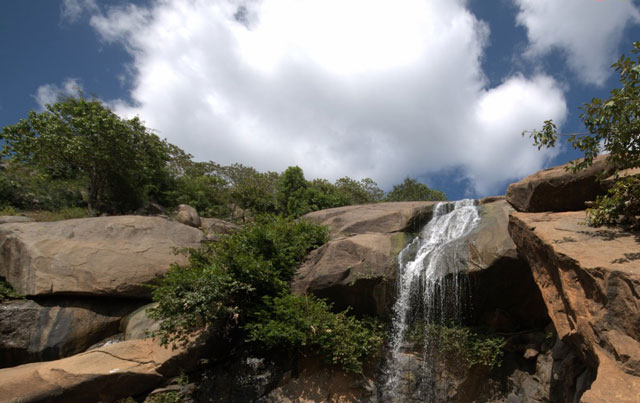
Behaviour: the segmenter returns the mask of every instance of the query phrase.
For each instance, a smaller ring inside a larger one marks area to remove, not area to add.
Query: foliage
[[[12,286],[8,283],[6,281],[4,278],[0,277],[0,303],[8,300],[15,299],[24,298],[21,294],[14,290]]]
[[[409,339],[415,342],[421,342],[427,340],[437,354],[442,354],[446,357],[463,363],[469,368],[475,365],[483,365],[489,367],[499,366],[501,362],[505,343],[505,339],[501,337],[493,337],[489,335],[478,333],[467,327],[459,326],[447,326],[432,324],[417,323],[412,326],[409,333]]]
[[[236,323],[244,318],[246,310],[260,304],[263,295],[277,295],[287,290],[296,266],[310,250],[326,242],[328,235],[327,229],[307,221],[294,221],[280,217],[264,216],[245,226],[242,230],[215,243],[189,250],[189,265],[185,267],[174,266],[154,290],[154,299],[160,303],[153,313],[154,317],[164,319],[159,334],[164,344],[176,341],[186,341],[188,333],[208,325],[213,325],[220,321],[232,321]]]
[[[587,211],[587,220],[590,225],[597,226],[610,224],[619,225],[640,231],[640,178],[636,177],[626,177],[618,179],[608,191],[607,195],[597,197],[597,199]]]
[[[412,178],[407,177],[400,185],[394,185],[392,191],[387,194],[384,201],[438,201],[447,200],[445,194],[439,191],[430,189],[425,185]]]
[[[582,112],[580,116],[588,132],[569,135],[568,141],[574,148],[584,153],[583,159],[572,162],[570,169],[574,172],[584,169],[592,164],[594,157],[601,151],[608,152],[607,161],[617,170],[640,167],[640,42],[634,42],[632,52],[636,57],[622,56],[612,66],[619,75],[621,87],[611,90],[609,98],[604,100],[593,98],[591,102],[581,107]],[[634,217],[640,215],[640,200],[637,189],[637,180],[626,180],[622,183],[616,184],[607,195],[600,197],[589,211],[589,223],[594,225],[629,223],[638,222]],[[558,136],[555,124],[550,120],[546,120],[542,129],[529,132],[523,132],[523,136],[528,133],[538,148],[555,146]]]
[[[30,168],[18,162],[5,163],[0,176],[0,206],[11,206],[20,210],[57,210],[65,208],[86,206],[82,191],[85,186],[82,180],[70,178],[52,178],[36,169]]]
[[[154,299],[159,303],[150,316],[162,320],[158,335],[163,344],[186,342],[192,332],[207,327],[224,330],[240,329],[246,332],[246,341],[259,348],[301,348],[324,355],[329,362],[340,365],[349,370],[359,372],[362,368],[361,360],[376,350],[382,341],[381,329],[377,323],[358,320],[344,312],[333,314],[330,305],[314,297],[301,297],[292,295],[289,286],[297,266],[311,249],[318,247],[328,240],[327,228],[305,221],[298,221],[277,216],[260,216],[237,233],[224,237],[218,242],[189,250],[189,264],[184,267],[174,266],[153,290]]]
[[[122,119],[103,105],[100,101],[81,98],[69,98],[48,106],[44,112],[30,111],[27,118],[13,125],[4,127],[0,139],[4,140],[3,155],[26,166],[37,168],[41,174],[51,179],[85,179],[87,188],[87,202],[90,209],[96,212],[126,212],[138,208],[145,202],[155,183],[164,181],[169,154],[174,148],[148,131],[137,117],[128,120]]]
[[[378,187],[377,183],[370,178],[365,178],[359,181],[357,181],[348,177],[344,177],[337,180],[335,184],[339,192],[345,196],[347,205],[358,204],[373,203],[381,201],[385,193]]]
[[[267,348],[301,348],[324,356],[328,363],[339,365],[349,371],[362,372],[362,360],[377,351],[383,340],[383,328],[377,321],[358,320],[345,311],[336,314],[331,311],[332,305],[312,296],[301,296],[290,294],[285,294],[274,298],[267,296],[263,297],[264,307],[253,314],[256,318],[244,327],[248,332],[248,341],[256,343]]]

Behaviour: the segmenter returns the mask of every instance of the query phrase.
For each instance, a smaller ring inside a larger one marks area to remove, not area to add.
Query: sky
[[[0,127],[10,125],[64,96],[96,96],[125,119],[138,115],[152,131],[193,155],[196,160],[247,164],[261,171],[282,171],[293,164],[302,167],[307,178],[372,178],[385,190],[411,176],[454,199],[504,194],[507,185],[541,169],[564,163],[581,155],[566,144],[540,152],[522,132],[541,127],[545,120],[554,119],[562,133],[583,132],[579,106],[595,97],[604,98],[620,83],[610,65],[640,39],[640,1],[634,0],[143,0],[25,0],[0,2]]]

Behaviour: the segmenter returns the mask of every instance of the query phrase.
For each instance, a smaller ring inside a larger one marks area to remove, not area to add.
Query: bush
[[[409,339],[415,343],[428,340],[428,346],[437,354],[441,354],[449,359],[453,359],[462,363],[469,368],[475,365],[483,365],[489,367],[500,366],[502,358],[505,341],[503,337],[494,337],[474,331],[470,327],[456,326],[447,326],[432,324],[416,323],[410,330],[409,335]]]
[[[244,320],[246,311],[260,304],[264,295],[275,296],[287,291],[296,267],[310,250],[321,246],[328,238],[327,229],[307,221],[298,221],[272,216],[262,216],[235,234],[222,238],[219,242],[188,250],[189,256],[189,265],[185,267],[174,266],[153,291],[154,299],[160,304],[153,312],[154,317],[164,319],[159,334],[163,343],[186,341],[189,334],[197,329],[223,321],[232,326]]]
[[[8,300],[15,299],[23,298],[23,296],[14,290],[12,286],[6,282],[5,278],[0,277],[0,303]]]
[[[347,311],[336,313],[331,312],[332,305],[312,296],[301,296],[290,294],[285,294],[277,298],[263,297],[264,307],[253,314],[255,318],[244,327],[248,332],[248,340],[270,349],[275,348],[302,348],[307,351],[322,355],[328,363],[341,366],[347,371],[362,373],[362,360],[373,353],[377,352],[384,338],[383,327],[375,320],[360,320],[348,315]]]
[[[587,220],[589,224],[593,226],[610,225],[618,225],[632,229],[640,230],[640,178],[636,177],[625,177],[617,180],[605,196],[598,196],[597,199],[587,211]]]

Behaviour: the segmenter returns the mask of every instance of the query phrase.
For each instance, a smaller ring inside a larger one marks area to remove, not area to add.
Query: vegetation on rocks
[[[306,180],[301,167],[291,166],[283,172],[260,172],[253,168],[239,164],[224,166],[211,161],[196,163],[191,155],[155,135],[139,118],[121,119],[98,99],[67,98],[46,107],[42,112],[30,111],[25,119],[3,128],[0,134],[0,172],[0,208],[11,207],[23,212],[35,210],[56,211],[73,208],[89,209],[91,214],[124,214],[137,211],[153,202],[170,209],[182,204],[192,205],[203,216],[244,221],[258,214],[277,214],[298,217],[309,212],[327,208],[382,201],[443,199],[444,195],[408,178],[384,198],[384,193],[371,178],[358,180],[344,176],[332,183],[324,179]]]
[[[450,359],[462,363],[469,368],[475,365],[481,365],[489,367],[500,366],[504,350],[503,349],[506,343],[504,337],[494,336],[476,331],[468,327],[456,325],[444,325],[417,323],[410,328],[409,339],[415,342],[420,342],[424,340],[429,340],[429,345],[435,354],[442,354]]]
[[[4,278],[0,277],[0,302],[2,302],[13,299],[23,298],[23,296],[21,295],[13,289],[10,284],[8,284]]]
[[[339,364],[350,370],[359,371],[361,358],[375,350],[382,339],[377,327],[351,317],[345,312],[335,314],[330,311],[331,306],[313,297],[300,297],[292,295],[289,286],[296,267],[310,250],[321,246],[328,238],[327,228],[303,220],[297,221],[272,215],[259,217],[240,231],[198,249],[189,250],[189,265],[185,267],[174,266],[152,292],[158,305],[152,312],[152,316],[163,320],[158,335],[163,344],[185,342],[194,331],[207,327],[216,328],[226,331],[237,330],[246,335],[246,341],[260,348],[298,348],[315,347],[333,363]]]
[[[588,210],[588,222],[595,226],[604,224],[623,225],[640,230],[640,180],[636,178],[622,178],[617,176],[619,171],[632,168],[640,168],[640,82],[640,42],[635,42],[631,51],[634,56],[623,55],[611,66],[619,75],[621,87],[612,90],[608,99],[603,100],[595,98],[581,107],[582,112],[580,116],[588,132],[569,135],[568,142],[576,149],[584,153],[584,158],[571,164],[570,169],[575,172],[591,165],[595,156],[602,152],[609,152],[607,160],[616,171],[616,182],[606,195],[599,197]],[[541,130],[532,130],[529,134],[538,148],[555,146],[558,136],[556,125],[548,119]]]

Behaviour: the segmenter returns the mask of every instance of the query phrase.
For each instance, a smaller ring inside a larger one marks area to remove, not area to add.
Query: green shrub
[[[258,344],[267,348],[300,348],[322,355],[328,363],[339,365],[349,371],[362,372],[362,359],[377,352],[384,338],[382,326],[375,320],[360,320],[348,315],[347,311],[336,313],[331,312],[332,305],[312,296],[301,296],[290,294],[285,294],[276,298],[264,297],[264,307],[253,314],[256,318],[244,327],[248,332],[248,341]]]
[[[445,357],[454,359],[465,364],[469,368],[475,365],[483,365],[489,367],[499,366],[501,362],[505,343],[504,337],[495,337],[477,332],[468,327],[458,326],[453,325],[447,326],[432,324],[417,323],[411,327],[408,335],[411,342],[418,343],[428,340],[428,346],[437,354],[441,354]]]
[[[597,199],[587,211],[587,220],[589,224],[593,226],[610,225],[619,225],[633,229],[640,230],[640,178],[636,177],[625,177],[617,180],[605,196],[598,196]]]
[[[310,250],[322,245],[327,239],[327,229],[307,221],[298,221],[272,216],[262,216],[236,233],[223,238],[218,242],[189,250],[189,265],[185,267],[174,266],[153,291],[154,298],[159,304],[151,315],[164,320],[158,333],[163,343],[186,341],[188,334],[197,329],[223,321],[231,322],[226,325],[233,325],[243,320],[247,310],[262,303],[262,297],[266,295],[277,295],[287,291],[296,267]]]
[[[24,297],[14,290],[12,286],[6,282],[5,278],[0,277],[0,302],[2,302],[13,299],[19,299]]]

